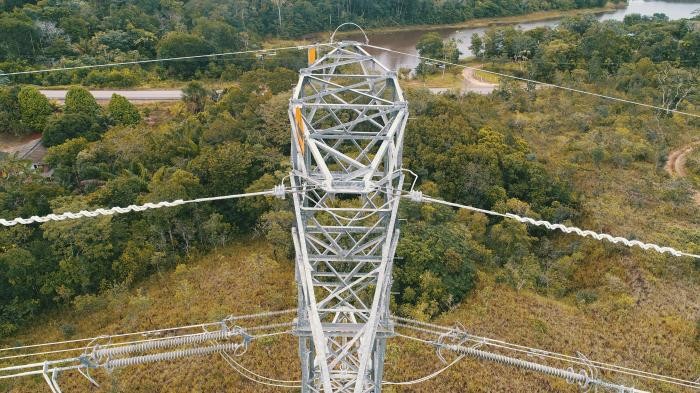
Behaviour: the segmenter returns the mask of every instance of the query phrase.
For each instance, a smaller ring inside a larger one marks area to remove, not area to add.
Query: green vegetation
[[[280,86],[288,89],[296,79],[295,73],[287,71],[272,72],[261,70],[242,76],[239,87],[228,88],[216,102],[211,93],[197,83],[186,88],[185,103],[176,106],[165,124],[150,125],[139,121],[139,111],[123,98],[115,96],[104,110],[88,92],[81,88],[70,88],[64,108],[49,119],[43,137],[46,146],[50,146],[46,161],[54,170],[52,178],[42,178],[24,163],[9,157],[1,162],[0,172],[5,178],[0,185],[0,213],[2,217],[39,215],[55,212],[76,211],[102,206],[115,206],[236,193],[252,188],[271,187],[278,182],[276,171],[285,169],[288,133],[284,113],[288,92],[280,94]],[[259,215],[270,208],[271,203],[246,201],[191,207],[182,207],[133,215],[44,224],[4,230],[0,240],[0,254],[9,267],[0,271],[1,292],[0,321],[3,335],[12,332],[24,320],[40,310],[71,303],[76,296],[106,291],[117,285],[131,284],[177,263],[183,259],[226,243],[237,231],[248,233],[256,226]],[[30,278],[17,279],[31,269]],[[269,86],[263,82],[268,76]],[[118,125],[110,128],[110,121]]]
[[[107,107],[107,112],[110,117],[116,124],[123,125],[136,125],[141,119],[141,115],[136,107],[124,97],[114,93]]]
[[[67,114],[84,114],[95,118],[100,112],[101,108],[90,92],[83,88],[79,87],[71,87],[67,92],[65,99],[64,112]]]
[[[606,0],[577,0],[497,1],[489,0],[476,2],[411,0],[349,1],[340,3],[332,0],[254,1],[193,0],[162,2],[143,0],[123,2],[60,2],[41,0],[37,1],[0,1],[0,69],[10,72],[44,66],[68,66],[137,60],[159,56],[174,57],[260,48],[264,40],[271,38],[297,39],[311,33],[332,30],[343,22],[355,22],[367,27],[457,23],[477,18],[518,15],[549,10],[566,10],[604,6]],[[231,81],[245,71],[251,70],[261,60],[251,56],[195,59],[162,65],[154,64],[118,69],[76,70],[44,75],[14,76],[12,81],[40,85],[63,85],[80,84],[103,87],[127,87],[169,78],[207,78]],[[283,65],[273,60],[272,67]],[[299,68],[287,63],[291,70]]]
[[[460,53],[457,47],[457,42],[453,39],[444,42],[438,33],[431,32],[423,35],[420,39],[416,46],[418,52],[421,56],[455,63],[459,60]],[[423,76],[434,73],[438,70],[437,69],[444,66],[422,60],[419,64],[416,70],[419,75]]]
[[[472,43],[472,50],[480,59],[491,61],[491,67],[521,77],[571,86],[584,87],[588,90],[598,89],[605,93],[619,94],[623,92],[631,99],[649,103],[669,109],[683,108],[693,103],[697,106],[700,81],[697,70],[700,65],[700,33],[697,29],[697,20],[687,20],[669,21],[664,14],[657,14],[652,17],[629,15],[621,22],[610,21],[600,22],[591,16],[587,16],[564,19],[560,25],[553,29],[544,27],[526,31],[519,30],[513,27],[500,27],[487,30],[485,35]]]
[[[692,375],[697,372],[696,360],[699,347],[693,322],[687,323],[675,316],[683,313],[684,303],[700,301],[694,287],[675,284],[672,288],[657,282],[638,307],[622,294],[613,301],[600,301],[580,308],[525,290],[517,291],[509,285],[496,283],[491,275],[480,272],[477,290],[434,322],[445,325],[460,322],[472,333],[565,353],[583,349],[590,358],[658,372]],[[243,238],[234,245],[220,248],[201,258],[193,258],[162,274],[152,276],[130,291],[121,285],[99,295],[80,296],[57,312],[49,313],[8,342],[14,344],[33,343],[95,336],[102,333],[128,332],[220,320],[230,314],[236,315],[293,308],[296,298],[293,264],[274,261],[269,243]],[[92,387],[79,373],[65,372],[60,375],[61,388],[73,392],[152,391],[184,392],[217,390],[279,392],[284,391],[255,384],[240,376],[217,355],[118,369],[110,373],[98,371],[91,374],[101,384],[100,388]],[[506,391],[576,392],[578,388],[563,381],[533,373],[524,373],[520,378],[508,378],[514,371],[510,367],[465,359],[440,376],[422,384],[409,387],[384,387],[390,393],[421,391],[452,392],[468,389],[475,392]],[[300,375],[296,337],[285,335],[255,342],[239,361],[248,368],[268,377],[295,381]],[[388,341],[385,379],[393,381],[411,380],[431,373],[442,366],[431,347],[397,337]],[[46,383],[39,377],[28,377],[0,383],[0,388],[18,393],[43,391]],[[666,385],[636,385],[662,392],[677,392]],[[673,302],[666,291],[674,289],[683,302]],[[286,322],[290,316],[273,321]]]
[[[53,113],[53,109],[47,98],[35,88],[31,87],[22,87],[17,97],[20,111],[21,121],[28,129],[37,130],[43,130],[49,116]]]
[[[37,89],[29,86],[17,87],[0,88],[0,134],[10,134],[16,136],[20,136],[34,132],[41,132],[45,127],[50,115],[54,112],[54,109],[46,97],[41,94]]]
[[[689,152],[686,156],[685,161],[685,168],[686,174],[690,180],[694,185],[698,189],[700,189],[700,148],[696,147]]]
[[[463,322],[471,332],[568,353],[580,349],[593,359],[679,376],[700,374],[697,311],[700,300],[700,266],[695,261],[608,244],[437,205],[406,202],[401,205],[401,238],[395,263],[393,311],[398,314],[441,323]],[[404,144],[405,166],[419,175],[417,186],[428,195],[479,207],[530,216],[700,253],[700,207],[693,200],[692,182],[672,178],[662,169],[668,152],[693,141],[700,125],[696,119],[547,88],[537,88],[503,80],[494,95],[433,95],[419,88],[406,91],[411,113]],[[295,299],[289,230],[294,220],[287,200],[255,198],[104,217],[7,228],[0,231],[0,335],[5,343],[28,343],[214,320],[229,314],[293,307]],[[12,156],[0,161],[0,217],[13,217],[270,189],[288,173],[289,133],[287,110],[290,87],[298,78],[294,70],[258,63],[256,71],[231,73],[236,82],[218,95],[199,82],[187,85],[183,102],[167,107],[136,108],[118,96],[104,110],[80,89],[72,89],[70,102],[50,115],[29,90],[23,117],[19,87],[0,88],[0,124],[26,127],[47,116],[43,139],[51,146],[46,159],[55,173],[46,179]],[[574,19],[553,30],[542,30],[542,38],[529,60],[487,55],[493,66],[525,73],[558,65],[555,54],[569,53],[577,66],[553,71],[552,80],[575,87],[592,88],[588,75],[592,56],[549,50],[557,35],[598,52],[608,45],[629,44],[623,63],[604,70],[605,82],[595,81],[597,87],[621,97],[663,103],[664,82],[656,76],[694,74],[698,66],[678,61],[679,52],[657,59],[642,54],[647,47],[627,32],[649,30],[680,40],[688,34],[674,35],[684,23],[653,19],[580,26]],[[182,391],[226,389],[242,391],[255,389],[215,358],[205,366],[184,361],[124,370],[102,377],[104,391]],[[572,386],[546,378],[502,378],[507,369],[467,361],[420,388],[426,391],[564,391]],[[280,338],[259,344],[245,361],[272,376],[293,379],[297,356],[292,338]],[[391,340],[386,378],[405,381],[434,371],[431,349]],[[696,89],[681,100],[669,101],[677,108],[697,112],[697,80],[680,79],[682,85]],[[219,24],[196,30],[211,42],[232,32]],[[41,379],[26,379],[0,389],[35,392]],[[80,377],[66,372],[64,389],[91,390]],[[687,170],[694,174],[699,160],[694,152],[688,158]],[[432,39],[425,42],[425,50],[445,50]],[[656,391],[674,391],[667,387],[651,386]],[[143,48],[158,49],[155,40]],[[483,46],[492,47],[488,33]]]

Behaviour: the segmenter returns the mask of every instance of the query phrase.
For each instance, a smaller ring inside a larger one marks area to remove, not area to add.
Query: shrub
[[[178,32],[171,32],[164,37],[158,44],[158,56],[163,58],[168,57],[175,57],[208,54],[214,51],[213,47],[202,38],[194,35]],[[168,69],[170,73],[183,77],[192,77],[198,69],[205,68],[208,62],[206,58],[197,60],[172,62],[168,64]]]
[[[118,124],[125,125],[133,125],[138,123],[141,119],[141,115],[136,107],[124,97],[116,94],[113,94],[107,108],[108,115]]]
[[[60,326],[61,333],[63,334],[64,338],[68,339],[69,338],[73,336],[76,332],[76,327],[72,324],[67,323]]]
[[[579,303],[584,304],[590,304],[598,300],[598,295],[596,291],[592,289],[580,289],[576,294],[576,299]]]
[[[120,87],[120,88],[136,86],[141,82],[142,78],[138,72],[130,69],[115,69],[111,70],[94,70],[90,71],[83,81],[84,84],[93,86],[104,87]]]
[[[190,82],[183,90],[183,100],[186,104],[189,110],[194,113],[198,113],[204,110],[206,103],[211,100],[214,92],[198,82]]]
[[[491,259],[490,253],[481,245],[472,239],[467,228],[463,224],[444,223],[437,225],[427,225],[423,223],[407,224],[400,237],[397,253],[402,259],[396,261],[394,276],[395,280],[394,289],[403,295],[399,302],[401,306],[402,313],[421,317],[433,317],[438,313],[446,310],[455,303],[461,301],[474,286],[476,279],[475,262],[486,262]]]
[[[85,114],[95,117],[100,113],[101,108],[95,99],[89,91],[81,87],[71,87],[66,94],[64,112],[68,114],[74,114],[78,113]]]
[[[25,132],[25,128],[21,121],[21,114],[18,100],[18,96],[20,89],[17,87],[11,87],[7,88],[0,88],[0,133],[10,133],[16,135],[20,135]]]
[[[50,120],[47,125],[42,137],[44,145],[49,147],[61,144],[66,140],[80,137],[84,137],[88,140],[95,140],[99,138],[100,127],[92,117],[83,113],[71,113],[65,115],[56,117]]]
[[[53,109],[48,99],[35,88],[30,86],[26,86],[21,88],[17,97],[19,106],[22,123],[29,129],[36,131],[40,131],[43,130],[49,117],[53,113]]]

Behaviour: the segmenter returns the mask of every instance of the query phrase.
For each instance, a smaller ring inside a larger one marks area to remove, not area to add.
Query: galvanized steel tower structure
[[[296,254],[296,273],[299,291],[297,332],[302,369],[302,392],[380,392],[386,341],[393,333],[389,310],[392,263],[399,235],[396,220],[403,179],[401,170],[403,134],[408,116],[407,105],[395,73],[383,66],[357,43],[348,41],[332,44],[326,54],[317,59],[315,50],[309,53],[309,67],[303,70],[290,102],[292,180],[296,225],[292,232]]]

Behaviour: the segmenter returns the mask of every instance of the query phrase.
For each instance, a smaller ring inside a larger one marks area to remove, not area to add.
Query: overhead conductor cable
[[[415,202],[422,202],[435,203],[458,208],[465,209],[489,215],[502,217],[512,219],[526,224],[544,227],[550,230],[559,230],[568,234],[572,233],[584,237],[591,237],[597,240],[604,240],[616,244],[622,244],[629,247],[638,247],[648,251],[649,250],[655,251],[662,254],[668,254],[679,257],[688,257],[700,259],[700,255],[681,251],[671,247],[642,242],[637,240],[631,240],[624,238],[582,229],[575,227],[552,223],[544,220],[539,220],[510,213],[501,213],[494,211],[457,203],[449,202],[423,195],[420,191],[411,191],[404,196]]]

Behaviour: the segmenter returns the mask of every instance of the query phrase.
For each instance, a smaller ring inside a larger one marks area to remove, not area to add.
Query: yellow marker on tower
[[[308,64],[311,65],[316,61],[317,51],[315,47],[312,47],[308,49]]]
[[[296,135],[301,154],[303,154],[305,150],[304,135],[304,121],[302,115],[302,110],[301,106],[297,106],[295,109],[296,133]]]

